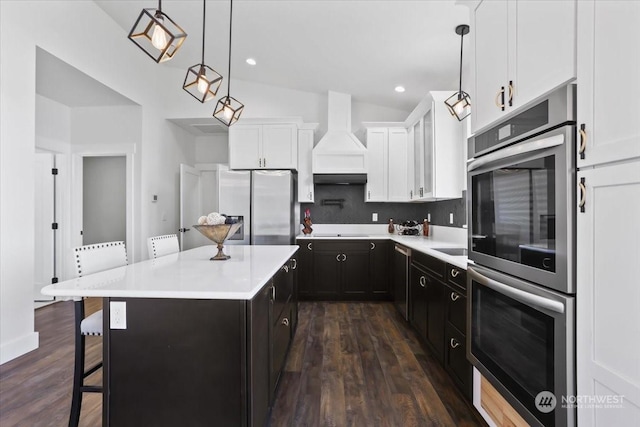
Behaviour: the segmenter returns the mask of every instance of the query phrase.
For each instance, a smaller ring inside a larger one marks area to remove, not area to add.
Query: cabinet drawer
[[[464,295],[454,288],[447,286],[446,289],[447,321],[459,331],[464,334],[466,333],[467,299]]]
[[[414,250],[412,253],[412,262],[416,263],[426,269],[438,278],[443,279],[445,276],[445,271],[446,263],[436,258],[426,254]]]
[[[280,314],[291,297],[293,293],[293,273],[288,264],[283,266],[274,277],[272,293],[273,313],[274,316],[279,316]]]
[[[468,399],[471,399],[472,385],[472,369],[471,365],[466,358],[466,344],[465,337],[448,323],[445,328],[445,368],[458,386],[463,392]]]
[[[271,375],[271,386],[272,393],[274,392],[278,382],[280,374],[283,368],[287,352],[291,339],[291,310],[292,312],[291,304],[287,304],[280,316],[276,317],[272,329],[272,352]]]
[[[369,251],[371,245],[368,240],[318,240],[314,241],[312,246],[313,250],[332,251],[336,251],[336,253],[340,253],[352,251]]]
[[[463,290],[466,290],[466,270],[447,263],[446,267],[447,279],[448,283],[458,286]]]

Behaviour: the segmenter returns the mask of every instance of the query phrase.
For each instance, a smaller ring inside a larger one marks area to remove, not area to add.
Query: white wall
[[[71,109],[65,105],[36,94],[35,125],[35,146],[43,150],[61,153],[69,153],[71,137]]]
[[[197,163],[220,163],[224,164],[228,163],[229,156],[228,153],[228,134],[215,134],[217,135],[205,136],[199,136],[195,138],[195,156]]]

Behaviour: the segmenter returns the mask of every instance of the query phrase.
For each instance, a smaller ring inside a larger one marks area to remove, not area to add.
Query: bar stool
[[[74,373],[71,409],[69,423],[70,427],[77,427],[79,423],[83,392],[103,393],[102,386],[85,385],[84,379],[102,367],[102,361],[87,370],[84,370],[86,351],[85,337],[88,335],[103,336],[103,311],[99,310],[85,318],[84,298],[74,298],[75,318],[75,352]],[[121,241],[114,241],[77,247],[73,249],[74,260],[77,278],[109,269],[128,265],[125,243]]]
[[[158,257],[175,253],[179,252],[180,248],[179,247],[178,239],[176,234],[166,235],[156,236],[148,238],[147,242],[148,246],[148,254],[150,259],[154,259]]]

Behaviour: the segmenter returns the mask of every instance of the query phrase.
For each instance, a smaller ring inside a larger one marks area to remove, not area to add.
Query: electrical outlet
[[[126,301],[111,301],[109,306],[110,316],[110,329],[127,329],[126,320]]]
[[[449,220],[450,224],[453,224],[454,222],[454,218],[453,213],[450,213],[449,216]]]
[[[377,222],[378,220],[378,213],[372,213],[372,220],[373,222]]]
[[[427,215],[427,219],[430,223],[431,221],[431,216],[429,212]]]

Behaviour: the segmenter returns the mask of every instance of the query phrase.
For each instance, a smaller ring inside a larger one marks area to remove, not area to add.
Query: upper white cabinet
[[[463,122],[460,122],[449,113],[443,101],[453,93],[448,91],[433,91],[427,96],[410,115],[414,121],[411,133],[413,139],[412,180],[410,180],[410,201],[426,201],[444,199],[460,198],[464,187],[464,147],[466,143]]]
[[[312,165],[312,154],[314,139],[314,131],[311,129],[299,129],[298,134],[298,203],[314,203],[314,187]]]
[[[395,128],[379,127],[381,128],[367,128],[368,171],[365,198],[367,202],[405,201],[409,199],[408,174],[407,164],[409,159],[407,130],[401,127]]]
[[[229,164],[231,169],[297,169],[298,154],[297,147],[297,126],[293,124],[237,124],[229,128]]]
[[[640,156],[640,64],[640,33],[637,28],[640,21],[640,2],[628,1],[607,1],[579,0],[578,5],[578,76],[577,115],[579,132],[578,139],[579,150],[584,148],[578,157],[577,163],[579,167],[611,162]]]
[[[474,131],[481,130],[502,116],[575,79],[576,75],[576,0],[553,1],[512,0],[500,1],[484,0],[478,4],[474,12],[471,30],[474,34],[475,68],[475,97],[473,108]]]

